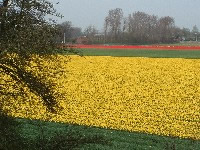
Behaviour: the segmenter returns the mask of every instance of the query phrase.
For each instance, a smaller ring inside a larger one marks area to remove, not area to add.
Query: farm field
[[[179,45],[181,46],[174,45],[176,46],[170,45],[137,45],[133,46],[127,45],[74,45],[74,46],[80,53],[81,54],[85,56],[106,56],[125,57],[141,57],[160,58],[180,58],[195,59],[199,59],[200,57],[200,48],[199,44],[198,46]]]
[[[3,101],[5,111],[9,112],[9,115],[16,117],[52,121],[65,123],[99,127],[103,128],[119,130],[125,134],[125,131],[133,132],[138,134],[142,133],[141,137],[145,136],[145,133],[155,135],[161,135],[158,137],[174,137],[188,139],[193,139],[199,141],[200,137],[200,111],[199,107],[200,101],[199,97],[200,89],[198,85],[200,84],[200,66],[199,51],[190,51],[193,53],[184,53],[185,57],[180,58],[183,54],[176,51],[165,51],[158,53],[159,51],[151,51],[152,55],[148,55],[150,51],[143,53],[149,57],[141,56],[141,50],[137,50],[140,55],[128,54],[134,57],[112,57],[117,50],[110,50],[110,56],[96,56],[94,48],[93,53],[88,49],[82,49],[83,57],[72,55],[70,57],[62,55],[58,55],[59,62],[42,60],[43,68],[50,71],[47,77],[51,81],[55,83],[54,91],[65,95],[62,97],[58,97],[59,106],[62,108],[57,115],[49,113],[38,98],[31,94],[25,103],[19,96],[17,100],[11,98],[9,101]],[[44,74],[38,70],[34,63],[35,55],[32,61],[32,66],[26,70],[32,69],[37,77]],[[63,73],[56,76],[49,75],[55,72],[60,62]],[[162,58],[159,56],[168,57],[173,56],[171,52],[178,55],[174,58]],[[109,50],[102,50],[106,54]],[[8,105],[10,102],[14,104],[12,106]],[[88,50],[88,56],[84,52]],[[151,58],[153,55],[157,58]],[[10,81],[9,77],[5,77]],[[16,89],[8,89],[13,91]]]
[[[73,0],[69,1],[51,0],[0,0],[0,150],[200,150],[200,24],[198,8],[200,1],[195,0],[188,3],[181,1],[149,1],[145,0],[135,1],[117,1],[113,0],[105,1],[93,1]]]
[[[184,41],[180,42],[172,44],[158,44],[161,45],[172,45],[175,46],[173,45],[182,46],[200,46],[200,42],[198,41],[199,42],[193,41]]]
[[[195,59],[199,59],[200,57],[200,50],[191,50],[187,51],[187,50],[182,51],[178,50],[155,50],[137,49],[108,49],[110,50],[103,48],[105,49],[85,48],[83,49],[78,49],[82,55],[87,56],[106,56],[123,57],[142,57],[159,58],[178,58]]]
[[[185,45],[73,45],[76,46],[78,48],[85,49],[83,48],[98,49],[138,49],[142,50],[140,49],[153,50],[181,50],[179,51],[188,50],[200,50],[200,45],[196,46],[192,45],[191,46]]]

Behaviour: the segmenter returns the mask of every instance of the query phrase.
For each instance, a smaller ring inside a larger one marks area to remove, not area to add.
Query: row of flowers
[[[161,135],[177,136],[185,138],[189,138],[200,139],[200,60],[161,58],[137,58],[121,57],[99,56],[90,56],[84,57],[74,56],[70,56],[71,61],[68,56],[58,56],[50,61],[46,59],[41,59],[36,56],[34,56],[30,67],[27,67],[27,70],[33,71],[37,77],[43,76],[55,84],[53,89],[58,95],[57,100],[59,104],[63,109],[60,109],[57,114],[53,114],[47,111],[45,106],[42,104],[42,100],[29,91],[27,87],[23,87],[28,94],[25,98],[20,97],[16,98],[9,97],[9,99],[4,96],[0,96],[0,99],[5,107],[3,107],[11,116],[46,120],[60,122],[102,127],[123,130],[143,132]],[[15,84],[15,81],[7,84],[10,87]],[[9,76],[2,76],[7,80],[11,80]],[[40,61],[40,68],[38,68],[36,61]],[[9,88],[6,90],[15,91],[16,89]]]

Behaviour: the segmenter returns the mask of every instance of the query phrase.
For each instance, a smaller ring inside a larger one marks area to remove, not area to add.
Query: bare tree
[[[105,34],[111,38],[111,41],[115,41],[115,42],[119,40],[120,39],[120,35],[122,30],[123,12],[122,9],[118,8],[112,10],[110,10],[108,15],[105,19]]]
[[[193,27],[192,32],[192,36],[195,37],[195,41],[198,41],[199,31],[198,27],[196,25],[194,26]]]
[[[83,33],[82,34],[82,29],[79,27],[72,27],[71,36],[71,38],[75,39],[76,38],[82,35]]]
[[[66,42],[70,42],[74,40],[76,38],[82,35],[82,33],[81,28],[77,27],[73,27],[72,22],[68,21],[66,21],[62,23],[57,25],[59,29],[59,35],[56,40],[59,43],[64,42],[64,38]]]
[[[173,34],[174,42],[178,42],[182,41],[183,35],[184,37],[183,30],[182,29],[178,27],[174,27],[173,32]]]
[[[70,21],[66,21],[58,25],[59,30],[60,28],[60,33],[57,40],[60,44],[61,41],[62,43],[66,41],[69,42],[69,41],[72,36],[72,23]]]
[[[182,28],[183,38],[185,40],[190,40],[191,33],[189,28]]]
[[[143,43],[146,42],[153,42],[157,41],[157,24],[158,20],[157,16],[151,15],[149,15],[143,12],[136,12],[134,13],[129,15],[127,19],[126,31],[129,37],[129,42]]]
[[[135,41],[138,42],[142,42],[147,40],[147,35],[148,35],[147,31],[148,29],[148,25],[149,15],[143,12],[137,12],[132,14],[132,20],[131,18],[132,26],[131,24],[132,29],[131,30]]]
[[[159,31],[160,37],[161,42],[172,42],[173,40],[173,30],[175,26],[175,22],[173,18],[168,16],[164,17],[162,17],[160,18],[158,23],[159,27]]]
[[[99,31],[95,28],[96,27],[91,25],[87,27],[84,31],[84,35],[88,38],[90,43],[93,43],[95,39],[95,36],[98,32]]]
[[[199,31],[198,27],[195,25],[194,27],[193,25],[192,33],[198,33]]]

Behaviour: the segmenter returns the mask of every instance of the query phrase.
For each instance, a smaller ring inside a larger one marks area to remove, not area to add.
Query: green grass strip
[[[200,57],[200,51],[190,50],[146,50],[138,49],[140,50],[122,49],[79,49],[78,51],[84,56],[106,56],[123,57],[142,57],[159,58],[180,58],[195,59],[199,59]]]
[[[15,119],[11,118],[6,122],[4,119],[4,124],[9,131],[12,132],[10,140],[8,135],[6,138],[1,135],[0,133],[0,137],[4,139],[4,141],[0,141],[0,149],[6,149],[6,143],[12,142],[13,146],[13,150],[17,148],[21,150],[27,150],[25,149],[34,150],[39,149],[48,150],[53,150],[56,146],[56,149],[69,149],[92,150],[96,149],[101,150],[114,150],[118,149],[131,150],[141,150],[145,149],[158,150],[170,150],[174,149],[179,150],[200,150],[200,141],[196,140],[188,139],[181,139],[177,137],[172,137],[153,135],[141,133],[133,132],[122,131],[107,129],[92,127],[83,126],[77,125],[73,125],[61,123],[48,122],[35,120],[23,119]],[[15,142],[14,137],[20,137]],[[0,131],[3,129],[3,124],[1,124]],[[12,147],[7,148],[12,150]]]

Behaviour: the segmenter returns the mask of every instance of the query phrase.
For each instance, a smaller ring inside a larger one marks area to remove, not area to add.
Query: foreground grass
[[[182,58],[195,59],[199,59],[200,57],[200,49],[199,51],[191,50],[155,50],[139,50],[121,49],[79,49],[80,53],[84,56],[107,56],[124,57],[140,57],[165,58]]]
[[[13,150],[20,147],[20,150],[35,150],[37,149],[50,150],[55,148],[59,150],[75,149],[86,150],[100,149],[101,150],[115,150],[120,149],[131,150],[136,149],[141,150],[145,149],[158,150],[200,150],[200,141],[197,141],[189,139],[182,139],[173,137],[169,137],[153,135],[140,133],[114,130],[99,128],[83,126],[66,124],[61,123],[47,122],[36,120],[22,119],[18,118],[14,119],[10,118],[9,123],[6,128],[10,127],[12,132],[11,136],[3,137],[4,141],[0,140],[0,149],[6,149]],[[6,147],[5,144],[11,144],[12,141],[12,147]],[[3,125],[1,123],[0,132],[1,133]],[[0,134],[0,139],[2,138],[2,134]],[[16,133],[16,135],[13,134]]]

